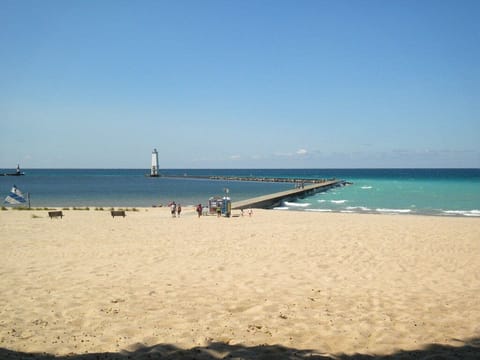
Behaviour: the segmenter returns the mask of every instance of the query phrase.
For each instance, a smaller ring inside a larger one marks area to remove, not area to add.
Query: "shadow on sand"
[[[212,343],[204,347],[197,347],[190,349],[180,349],[170,344],[160,344],[153,346],[146,346],[139,344],[132,351],[123,351],[116,353],[105,353],[73,354],[56,357],[50,354],[34,353],[26,353],[0,348],[0,360],[32,359],[39,360],[123,360],[130,359],[134,360],[161,359],[192,359],[203,360],[226,359],[243,359],[247,360],[254,359],[262,360],[273,359],[287,359],[291,360],[300,359],[326,360],[330,359],[347,360],[398,360],[402,359],[449,360],[480,360],[480,338],[475,338],[464,341],[459,341],[462,345],[457,347],[453,346],[433,344],[419,350],[401,351],[388,355],[357,354],[351,355],[340,354],[332,355],[310,350],[302,350],[276,345],[263,345],[250,347],[241,345],[230,345],[219,342]]]

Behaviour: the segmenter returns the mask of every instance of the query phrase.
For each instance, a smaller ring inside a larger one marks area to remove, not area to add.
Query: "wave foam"
[[[357,207],[347,207],[347,210],[355,210],[370,211],[371,209],[367,207],[359,206],[355,206]]]
[[[361,189],[366,189],[364,190],[368,189],[372,189],[372,186],[362,186]]]
[[[330,209],[307,209],[304,211],[319,212],[332,212],[332,210]]]
[[[337,204],[342,204],[348,201],[349,200],[332,200],[329,202]]]
[[[285,205],[289,207],[307,207],[311,205],[311,203],[300,203],[288,202],[284,202],[284,206]]]
[[[376,210],[377,212],[388,213],[410,213],[411,211],[411,209],[391,209],[381,208],[377,208]]]
[[[460,215],[474,217],[480,217],[480,210],[446,210],[448,211],[443,211],[444,214],[451,215]]]

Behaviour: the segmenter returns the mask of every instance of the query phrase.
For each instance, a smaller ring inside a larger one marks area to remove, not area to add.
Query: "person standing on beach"
[[[181,209],[181,204],[178,204],[177,207],[177,217],[180,217],[181,212],[182,208]]]
[[[170,206],[171,210],[172,217],[174,217],[175,219],[176,215],[176,203],[173,201]]]
[[[199,218],[201,217],[203,209],[202,210],[202,205],[200,204],[198,204],[196,208],[197,213]]]

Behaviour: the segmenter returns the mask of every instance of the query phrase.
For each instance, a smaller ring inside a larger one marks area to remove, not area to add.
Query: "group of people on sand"
[[[174,200],[169,206],[170,206],[171,213],[173,218],[178,217],[180,217],[181,211],[182,211],[181,204],[176,204]]]
[[[169,205],[172,217],[174,218],[177,217],[179,218],[182,210],[181,204],[176,204],[176,202],[172,201]],[[203,208],[202,204],[198,204],[195,209],[199,218],[202,216],[203,212]],[[247,212],[249,217],[251,217],[253,213],[252,209],[250,207]],[[217,216],[220,217],[221,215],[221,209],[219,206],[217,209]],[[244,212],[242,208],[241,211],[241,216],[244,216]]]
[[[182,209],[181,204],[176,204],[175,200],[174,202],[173,200],[169,205],[172,217],[174,218],[176,217],[180,217]],[[199,203],[196,207],[196,211],[199,217],[202,215],[203,211],[203,206],[200,204]]]
[[[173,218],[180,217],[182,210],[181,204],[178,204],[174,201],[172,201],[172,202],[168,204],[171,214]],[[199,218],[203,213],[203,206],[200,204],[199,203],[196,207],[196,211]]]

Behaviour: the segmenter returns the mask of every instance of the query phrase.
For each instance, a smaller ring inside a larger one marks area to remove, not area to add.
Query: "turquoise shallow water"
[[[207,175],[230,176],[315,178],[333,178],[344,179],[354,184],[348,186],[335,188],[300,199],[288,199],[276,208],[287,210],[372,213],[419,214],[480,217],[480,169],[165,169],[160,172],[167,175],[185,175],[202,176]],[[293,184],[190,179],[186,178],[150,178],[144,176],[148,169],[23,169],[27,175],[19,177],[0,177],[0,193],[4,199],[14,183],[24,192],[30,193],[33,207],[53,206],[149,206],[167,203],[174,200],[185,205],[206,204],[210,196],[222,195],[228,187],[232,202],[292,188]],[[11,172],[14,169],[1,169],[0,173]]]
[[[357,178],[348,180],[354,183],[348,186],[333,189],[291,202],[284,202],[283,207],[288,209],[299,208],[308,211],[325,211],[348,212],[380,213],[417,214],[447,215],[480,216],[480,184],[476,181],[453,179],[430,179],[426,178],[414,179]]]

